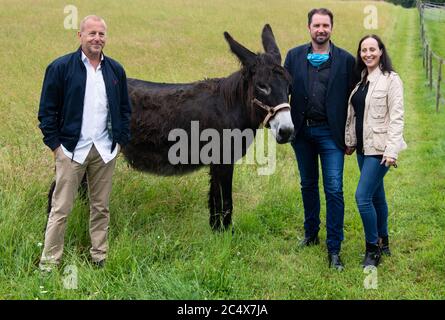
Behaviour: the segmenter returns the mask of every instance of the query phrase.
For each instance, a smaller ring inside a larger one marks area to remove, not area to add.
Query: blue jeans
[[[337,146],[333,139],[330,129],[328,125],[322,126],[310,127],[304,126],[299,134],[295,138],[292,142],[292,146],[295,152],[301,179],[301,189],[303,201],[305,218],[304,223],[305,233],[305,237],[312,237],[318,234],[320,227],[320,200],[318,183],[319,181],[319,159],[320,157],[324,189],[326,200],[326,218],[327,238],[326,242],[329,254],[339,254],[341,247],[341,242],[343,239],[344,209],[343,188],[344,151]]]
[[[390,168],[380,164],[381,160],[382,159],[371,156],[366,156],[361,154],[357,154],[358,163],[361,174],[355,196],[357,204],[362,220],[364,228],[366,240],[368,243],[377,244],[379,237],[383,237],[388,235],[387,218],[388,220],[388,209],[385,195],[383,179]]]

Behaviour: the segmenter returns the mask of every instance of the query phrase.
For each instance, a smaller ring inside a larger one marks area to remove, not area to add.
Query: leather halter
[[[290,103],[283,103],[278,105],[274,107],[271,107],[265,104],[258,100],[259,99],[254,98],[252,101],[252,104],[256,105],[261,108],[267,111],[267,113],[268,113],[263,121],[263,126],[267,128],[269,128],[269,122],[280,110],[285,109],[289,109],[291,108],[289,104]]]

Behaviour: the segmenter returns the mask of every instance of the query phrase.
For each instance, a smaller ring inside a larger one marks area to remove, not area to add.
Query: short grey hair
[[[99,21],[104,24],[106,30],[107,28],[107,26],[103,18],[99,16],[95,15],[89,15],[82,19],[82,20],[80,24],[80,32],[82,32],[84,28],[86,21],[91,20]]]

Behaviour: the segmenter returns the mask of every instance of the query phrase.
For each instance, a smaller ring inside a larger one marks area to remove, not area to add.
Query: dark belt
[[[325,120],[318,120],[308,119],[304,119],[304,121],[305,125],[309,127],[318,126],[328,125],[328,122]]]

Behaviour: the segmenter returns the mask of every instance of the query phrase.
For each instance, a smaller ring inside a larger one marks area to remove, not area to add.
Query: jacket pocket
[[[387,93],[386,91],[382,91],[378,90],[380,91],[374,91],[371,97],[370,106],[370,114],[372,118],[377,119],[384,119],[387,113]],[[377,122],[382,122],[381,120]]]
[[[388,108],[387,108],[386,104],[382,104],[384,105],[371,105],[370,112],[371,117],[376,120],[376,122],[380,123],[384,122],[384,120],[387,115]]]
[[[383,90],[374,90],[374,91],[371,96],[372,98],[373,99],[378,100],[382,100],[386,101],[387,93],[387,91]]]
[[[387,136],[387,128],[385,127],[374,127],[372,128],[373,134],[372,138],[373,140],[373,146],[376,150],[381,151],[385,151]]]

